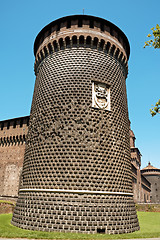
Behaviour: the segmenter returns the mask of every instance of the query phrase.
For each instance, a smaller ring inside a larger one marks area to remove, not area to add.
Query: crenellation
[[[104,39],[100,39],[96,37],[92,38],[92,36],[88,36],[87,34],[83,35],[80,34],[82,33],[77,33],[75,36],[74,34],[70,40],[70,36],[63,38],[62,37],[57,39],[45,46],[42,45],[38,51],[40,51],[40,59],[39,56],[39,52],[37,52],[35,64],[35,69],[39,70],[38,69],[37,67],[40,62],[44,60],[43,59],[53,52],[53,48],[54,50],[54,52],[62,50],[64,50],[68,47],[70,46],[73,47],[73,46],[78,48],[79,47],[90,47],[94,49],[99,49],[97,50],[105,52],[107,53],[112,55],[110,56],[114,56],[118,59],[116,60],[120,60],[118,57],[118,53],[116,56],[116,51],[120,51],[118,47],[118,50],[115,44],[111,45],[109,41],[105,42],[105,40]],[[122,51],[120,55],[120,52],[119,55],[122,59],[122,61],[120,61],[123,67],[125,67],[125,73],[127,76],[128,66],[127,59],[123,52]],[[88,46],[86,43],[88,38],[92,39],[91,40],[91,45]],[[50,48],[48,48],[48,46],[50,44]],[[105,51],[107,48],[107,52]]]

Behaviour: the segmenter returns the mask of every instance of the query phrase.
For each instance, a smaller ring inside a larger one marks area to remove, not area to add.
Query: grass
[[[156,204],[150,203],[152,204],[147,203],[149,204],[142,203],[140,204],[135,204],[136,208],[137,211],[152,212],[160,212],[160,204]]]
[[[13,238],[22,238],[43,239],[89,239],[121,239],[142,238],[156,238],[160,237],[160,213],[158,212],[138,212],[138,216],[141,229],[142,230],[133,233],[127,234],[108,235],[106,234],[82,234],[70,233],[50,232],[30,231],[21,229],[14,226],[10,223],[12,216],[12,214],[1,214],[0,217],[0,237]]]
[[[6,200],[0,200],[0,205],[1,203],[4,204],[8,204],[14,206],[15,206],[15,202]]]

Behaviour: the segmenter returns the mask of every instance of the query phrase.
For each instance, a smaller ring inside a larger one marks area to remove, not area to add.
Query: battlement
[[[5,147],[3,146],[8,146],[12,145],[21,144],[25,143],[26,137],[26,135],[28,131],[29,120],[29,116],[24,116],[26,117],[21,117],[7,120],[1,121],[0,122],[0,146]]]
[[[126,75],[128,71],[127,61],[129,57],[130,51],[128,40],[124,33],[116,26],[110,22],[106,20],[97,17],[84,15],[75,15],[61,18],[52,22],[42,29],[36,38],[34,46],[35,62],[35,72],[37,76],[37,69],[39,65],[43,60],[46,57],[54,52],[71,48],[77,48],[82,47],[96,49],[110,55],[114,56],[126,69]]]

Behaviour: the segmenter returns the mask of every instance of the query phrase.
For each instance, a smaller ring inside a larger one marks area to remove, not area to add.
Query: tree
[[[151,112],[152,117],[156,115],[158,113],[160,113],[160,98],[157,103],[156,102],[155,106],[150,109],[150,114]]]
[[[156,28],[152,27],[154,28],[151,28],[152,32],[152,35],[150,34],[147,35],[148,39],[149,38],[153,37],[153,39],[151,39],[145,42],[144,49],[147,46],[151,46],[155,48],[155,49],[158,48],[160,49],[160,27],[157,23]],[[156,115],[158,113],[160,113],[160,98],[157,103],[156,102],[155,106],[150,109],[150,114],[151,112],[152,117]]]
[[[155,48],[160,48],[160,27],[157,23],[156,28],[152,27],[154,28],[151,28],[152,32],[152,35],[150,34],[147,35],[148,39],[149,38],[153,37],[153,39],[151,39],[145,42],[144,48],[147,46],[153,46]]]

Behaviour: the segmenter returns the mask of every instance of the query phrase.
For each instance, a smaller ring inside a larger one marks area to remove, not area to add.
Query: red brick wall
[[[29,117],[25,117],[21,118],[3,121],[0,122],[0,196],[8,196],[13,197],[17,196],[18,192],[19,182],[21,172],[23,163],[25,147],[25,140],[26,134],[28,130],[28,123]]]

